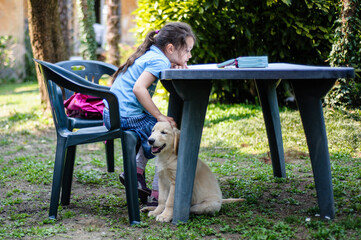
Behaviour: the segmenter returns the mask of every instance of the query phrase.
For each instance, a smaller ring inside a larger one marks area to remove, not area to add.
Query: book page
[[[188,68],[191,69],[217,69],[217,64],[197,64],[193,65],[188,65]]]

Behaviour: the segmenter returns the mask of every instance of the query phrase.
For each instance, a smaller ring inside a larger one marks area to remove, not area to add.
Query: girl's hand
[[[173,118],[171,117],[166,116],[164,115],[160,115],[157,119],[158,122],[168,122],[170,123],[172,127],[177,127],[177,125]]]
[[[134,86],[133,91],[138,100],[142,105],[150,114],[156,118],[158,122],[168,122],[173,126],[171,127],[176,127],[176,123],[172,117],[168,117],[162,114],[152,100],[152,99],[147,89],[151,84],[155,81],[156,77],[150,73],[145,71],[141,75],[136,82]]]

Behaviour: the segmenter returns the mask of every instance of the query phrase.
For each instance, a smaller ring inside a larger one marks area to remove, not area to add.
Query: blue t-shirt
[[[169,60],[160,49],[153,45],[152,45],[148,51],[140,57],[128,68],[126,72],[118,75],[112,86],[110,90],[118,96],[120,116],[123,117],[133,117],[141,115],[145,110],[138,100],[133,92],[133,88],[137,80],[141,74],[145,71],[149,72],[157,78],[153,83],[148,89],[151,96],[153,96],[159,77],[159,75],[162,70],[170,68],[171,64]]]

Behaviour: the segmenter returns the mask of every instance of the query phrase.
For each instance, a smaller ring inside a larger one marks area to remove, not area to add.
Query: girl
[[[159,31],[150,31],[143,42],[124,64],[120,66],[114,76],[111,91],[116,94],[119,100],[119,107],[121,126],[123,130],[130,130],[134,131],[139,135],[141,142],[141,147],[136,157],[137,164],[138,194],[144,204],[148,200],[148,205],[152,206],[157,205],[158,193],[158,177],[156,172],[152,186],[152,193],[146,186],[144,171],[148,160],[154,157],[151,152],[151,149],[147,141],[156,122],[169,122],[172,126],[176,126],[175,120],[162,114],[152,100],[152,97],[161,71],[168,68],[187,68],[187,62],[191,57],[191,50],[195,42],[195,37],[190,26],[186,23],[177,22],[167,24]],[[109,118],[108,105],[105,101],[104,118],[104,124],[109,130],[110,126]],[[120,180],[124,185],[124,175],[120,174]],[[152,197],[148,198],[149,194]]]

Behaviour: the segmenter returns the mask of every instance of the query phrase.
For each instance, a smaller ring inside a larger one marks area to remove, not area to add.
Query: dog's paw
[[[159,214],[154,211],[150,211],[148,214],[148,217],[157,217]]]
[[[158,211],[156,208],[154,211],[150,211],[148,214],[148,217],[156,217],[162,213],[162,211]]]
[[[157,208],[153,206],[146,206],[148,207],[144,207],[139,211],[144,212],[146,212],[153,211]]]
[[[156,221],[161,222],[170,222],[172,219],[172,215],[165,214],[161,213],[163,214],[157,216],[156,219]]]
[[[162,205],[157,205],[159,206],[148,213],[148,217],[156,217],[162,213],[164,209],[164,206]]]

